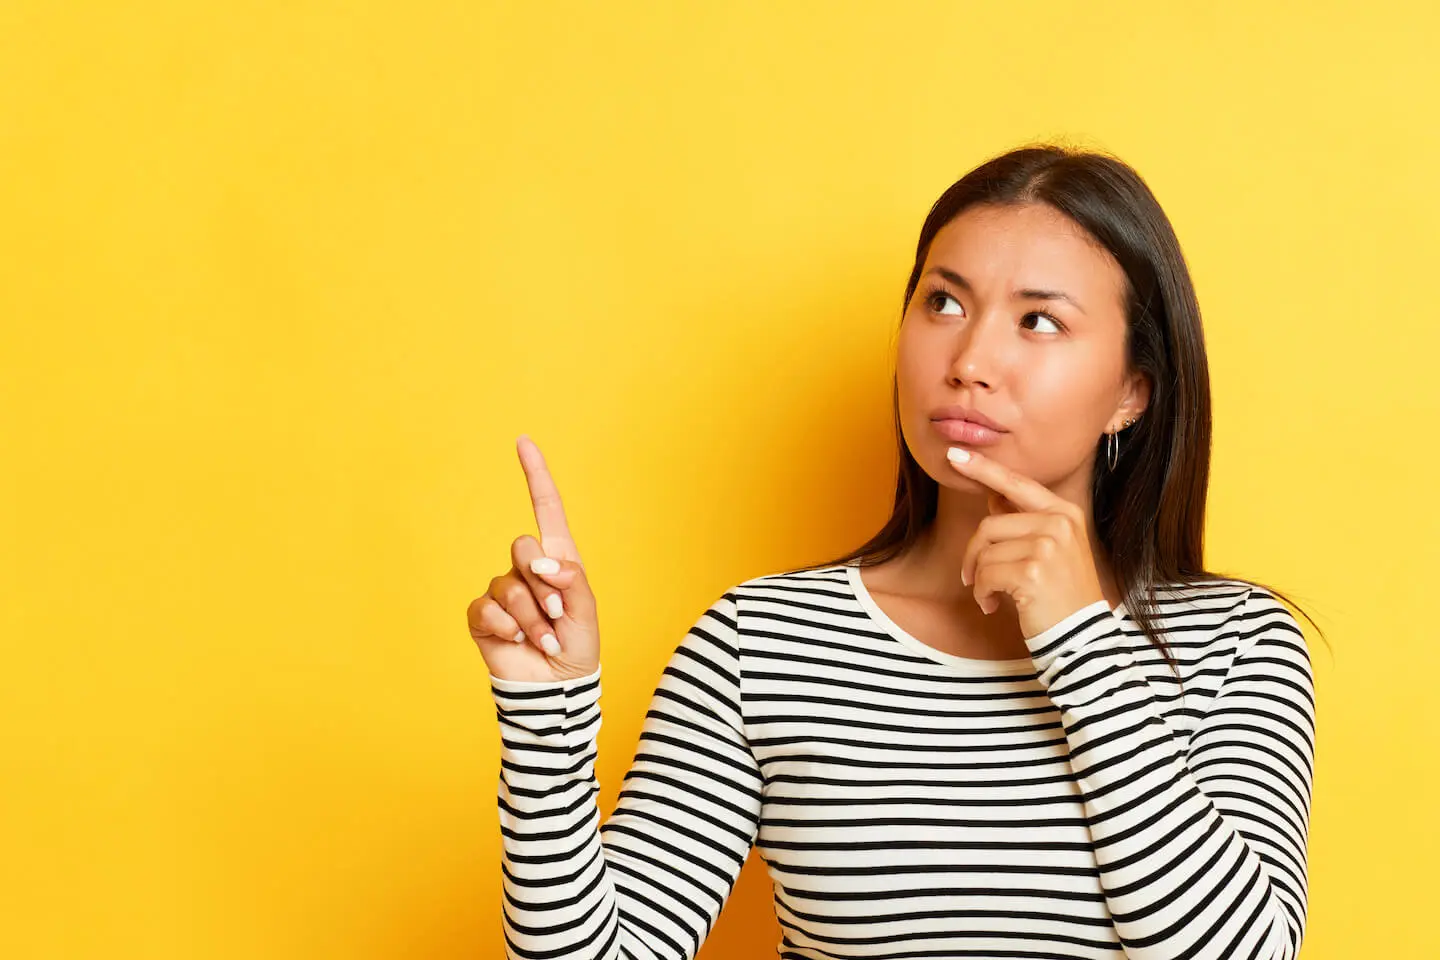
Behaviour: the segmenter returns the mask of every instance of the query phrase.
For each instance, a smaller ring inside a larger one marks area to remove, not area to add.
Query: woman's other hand
[[[468,627],[492,675],[501,679],[521,681],[549,681],[574,679],[592,674],[599,667],[599,636],[596,605],[578,552],[570,533],[561,500],[540,450],[528,436],[520,436],[516,447],[527,481],[540,538],[522,534],[511,543],[511,569],[492,579],[485,593],[471,602],[467,611]]]

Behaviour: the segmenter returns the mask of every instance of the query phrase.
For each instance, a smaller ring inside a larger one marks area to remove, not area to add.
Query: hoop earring
[[[1109,470],[1113,473],[1118,459],[1118,449],[1119,443],[1117,435],[1118,431],[1107,433],[1107,458]],[[1130,418],[1123,423],[1120,429],[1125,429],[1135,422],[1137,418]]]

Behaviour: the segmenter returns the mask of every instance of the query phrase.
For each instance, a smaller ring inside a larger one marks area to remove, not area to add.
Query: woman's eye
[[[1040,312],[1033,312],[1026,314],[1026,319],[1033,317],[1039,318],[1051,324],[1056,328],[1056,332],[1060,332],[1064,329],[1055,319],[1047,314]]]
[[[926,298],[931,311],[942,314],[956,314],[962,312],[958,300],[944,291],[935,291]],[[1033,311],[1025,315],[1024,320],[1034,317],[1051,324],[1055,329],[1051,331],[1042,330],[1039,332],[1064,332],[1064,326],[1048,314],[1037,311]],[[942,309],[946,301],[954,305],[957,309],[950,311]]]
[[[943,292],[936,292],[930,296],[931,307],[938,312],[944,313],[945,311],[937,309],[939,304],[947,300],[953,303],[958,307],[958,301],[953,297]]]

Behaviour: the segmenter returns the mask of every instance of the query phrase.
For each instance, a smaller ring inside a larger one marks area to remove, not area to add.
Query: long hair
[[[1124,272],[1125,347],[1129,369],[1149,375],[1150,401],[1134,425],[1117,437],[1120,452],[1112,472],[1103,440],[1094,451],[1092,493],[1093,521],[1133,621],[1173,666],[1174,657],[1158,631],[1157,586],[1236,580],[1264,589],[1300,607],[1278,590],[1263,583],[1204,569],[1203,534],[1211,450],[1211,406],[1208,365],[1198,302],[1178,239],[1154,195],[1136,171],[1113,156],[1051,144],[1032,144],[989,159],[949,187],[933,205],[923,225],[901,308],[902,319],[916,288],[933,238],[943,226],[973,205],[1047,204],[1080,225],[1114,257]],[[858,561],[860,566],[877,565],[909,549],[936,517],[939,484],[922,469],[907,447],[900,421],[897,380],[891,388],[899,463],[892,515],[870,540],[841,558],[796,569],[811,570]]]

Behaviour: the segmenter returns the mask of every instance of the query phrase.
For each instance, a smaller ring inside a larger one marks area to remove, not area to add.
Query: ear
[[[1130,376],[1121,402],[1115,413],[1115,417],[1121,424],[1126,420],[1138,419],[1148,407],[1151,393],[1150,379],[1146,374],[1137,372]]]

